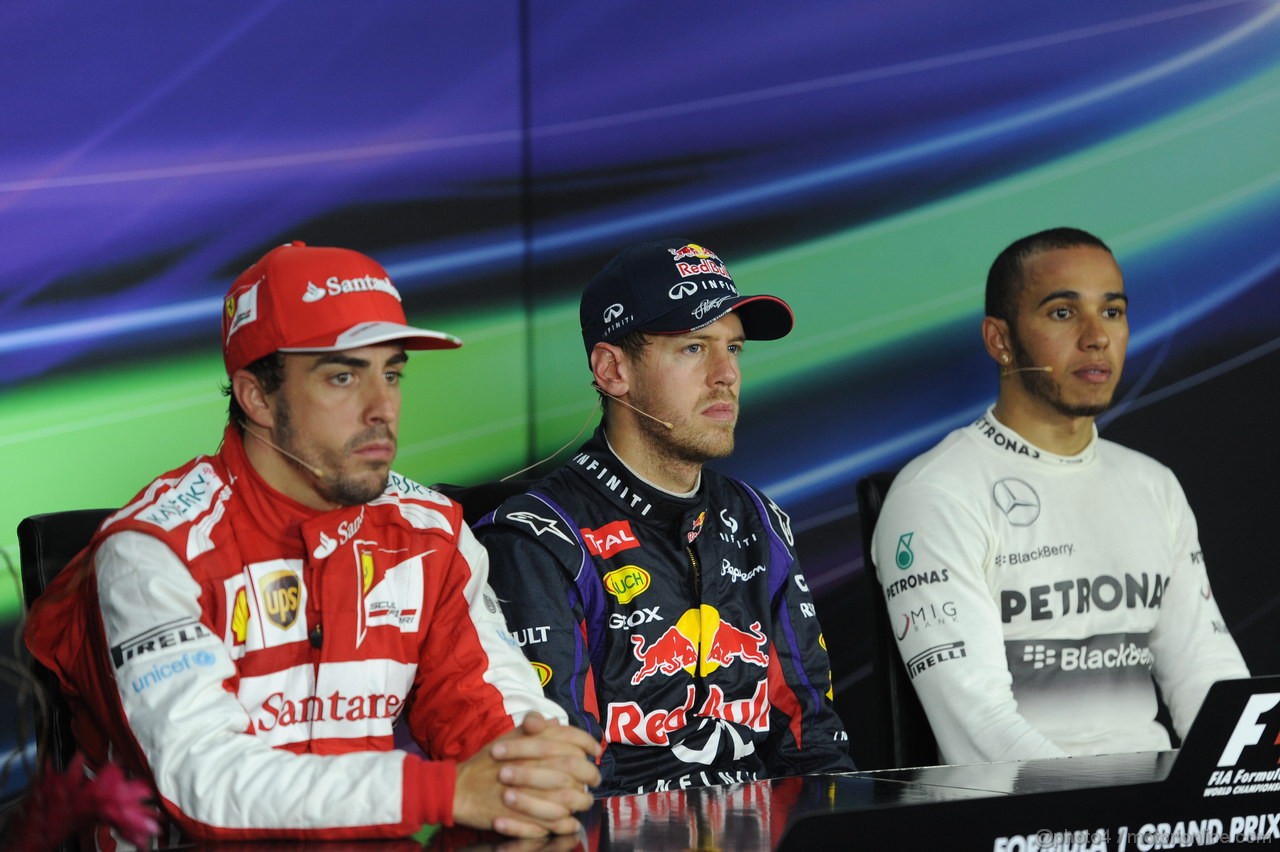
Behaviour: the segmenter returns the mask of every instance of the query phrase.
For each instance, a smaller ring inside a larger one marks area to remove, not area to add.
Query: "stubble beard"
[[[385,437],[384,430],[374,429],[353,438],[341,454],[324,449],[304,448],[298,444],[296,433],[292,426],[290,410],[286,400],[280,398],[272,439],[290,453],[306,460],[308,465],[319,468],[321,475],[316,476],[315,472],[296,460],[285,457],[288,461],[316,478],[315,488],[322,498],[331,503],[347,506],[354,506],[369,502],[385,492],[390,472],[385,470],[380,477],[362,477],[345,472],[346,451],[375,438]]]
[[[673,422],[673,428],[669,429],[664,425],[647,417],[639,416],[637,422],[646,443],[656,457],[683,464],[702,465],[709,461],[729,456],[735,447],[734,426],[702,432],[690,424]],[[635,403],[639,409],[652,413],[652,404],[642,396]]]
[[[1027,392],[1034,398],[1046,404],[1065,417],[1078,418],[1084,417],[1095,418],[1103,413],[1111,406],[1112,396],[1099,403],[1087,404],[1072,404],[1063,399],[1061,386],[1054,381],[1051,373],[1039,370],[1031,370],[1017,373],[1017,378]],[[1035,367],[1040,366],[1032,363],[1015,330],[1010,327],[1010,347],[1013,353],[1013,369]]]

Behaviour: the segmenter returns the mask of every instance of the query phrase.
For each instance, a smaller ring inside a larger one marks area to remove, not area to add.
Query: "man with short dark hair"
[[[958,763],[1170,748],[1169,734],[1157,720],[1157,682],[1179,735],[1184,735],[1213,681],[1248,675],[1211,593],[1192,513],[1173,473],[1152,459],[1098,437],[1094,419],[1110,405],[1124,362],[1129,333],[1124,280],[1110,249],[1097,237],[1074,228],[1054,228],[1015,241],[998,256],[988,276],[983,341],[1000,374],[999,396],[988,412],[907,465],[895,479],[875,528],[872,550],[901,652],[946,762]]]
[[[596,389],[604,402],[604,423],[568,463],[522,495],[507,501],[475,530],[491,553],[492,578],[514,636],[541,675],[547,695],[567,710],[570,720],[603,742],[601,795],[731,783],[769,776],[852,770],[845,731],[832,708],[828,660],[813,602],[796,559],[789,517],[755,488],[703,467],[733,451],[741,380],[740,356],[745,340],[773,340],[789,334],[794,320],[786,303],[772,296],[741,296],[719,256],[686,239],[637,244],[621,252],[588,284],[581,301],[582,334]]]
[[[74,737],[92,769],[113,761],[151,783],[168,820],[170,839],[328,839],[405,836],[427,823],[459,824],[519,835],[573,832],[577,824],[570,814],[591,804],[583,787],[597,780],[595,742],[558,720],[564,712],[543,697],[527,661],[513,647],[487,583],[487,557],[463,521],[461,506],[393,471],[406,349],[456,348],[455,337],[407,325],[398,292],[378,263],[353,251],[292,243],[271,250],[231,284],[222,321],[231,415],[221,448],[158,478],[110,518],[32,608],[26,630],[27,646],[59,677],[72,709]],[[393,726],[402,723],[430,760],[393,749]],[[100,848],[118,848],[105,829],[94,837]]]

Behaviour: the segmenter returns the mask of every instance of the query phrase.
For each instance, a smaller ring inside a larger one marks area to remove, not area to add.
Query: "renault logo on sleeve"
[[[1037,492],[1026,482],[1015,478],[1008,478],[997,481],[993,488],[993,500],[1012,526],[1028,526],[1035,522],[1040,513],[1041,505]]]

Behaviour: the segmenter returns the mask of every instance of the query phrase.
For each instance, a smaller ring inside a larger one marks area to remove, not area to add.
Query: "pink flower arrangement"
[[[37,778],[24,805],[5,833],[15,852],[39,852],[51,849],[82,831],[101,825],[111,826],[123,840],[145,849],[160,828],[155,809],[148,803],[152,792],[145,782],[127,778],[116,764],[106,764],[94,777],[86,772],[83,756],[77,753],[65,771],[56,773],[48,766]]]

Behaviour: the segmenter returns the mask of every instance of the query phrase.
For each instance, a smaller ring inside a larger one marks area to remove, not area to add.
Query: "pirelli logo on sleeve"
[[[144,657],[154,656],[170,650],[176,649],[189,642],[213,637],[213,633],[197,619],[192,618],[154,626],[111,647],[110,652],[115,669],[120,669],[126,664]]]

